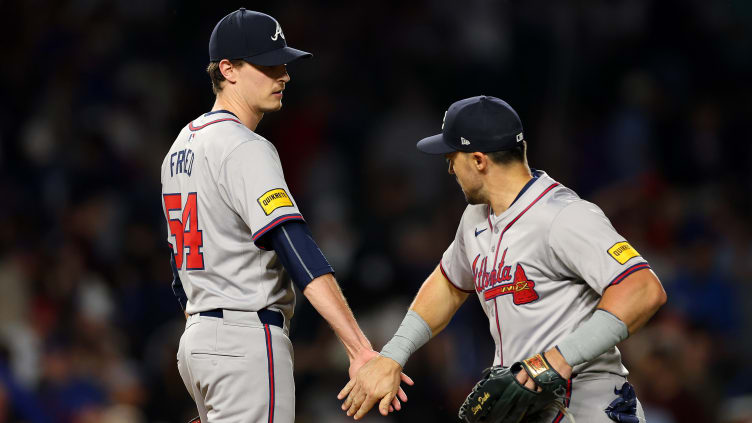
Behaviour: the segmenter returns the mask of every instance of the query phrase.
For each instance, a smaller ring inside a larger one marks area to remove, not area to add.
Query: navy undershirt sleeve
[[[182,310],[185,311],[187,304],[187,297],[183,288],[176,265],[176,264],[172,247],[170,247],[170,262],[173,274],[173,281],[171,285],[174,295],[176,296]]]
[[[304,221],[295,220],[286,222],[276,227],[264,236],[266,245],[270,245],[274,250],[293,281],[301,291],[316,277],[329,273],[334,273],[333,269],[317,246],[307,225]]]

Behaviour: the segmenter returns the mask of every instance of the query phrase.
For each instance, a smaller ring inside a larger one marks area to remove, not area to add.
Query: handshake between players
[[[332,328],[348,353],[350,381],[339,394],[348,415],[360,419],[378,402],[381,414],[398,409],[407,398],[399,383],[414,384],[401,370],[411,355],[444,328],[471,293],[478,296],[496,346],[492,368],[475,387],[459,411],[464,421],[561,421],[561,412],[588,422],[608,421],[637,422],[645,419],[615,345],[642,326],[665,301],[663,288],[645,260],[617,233],[602,211],[544,173],[528,167],[523,127],[516,112],[503,100],[480,95],[453,103],[445,115],[441,133],[418,142],[420,151],[445,157],[468,202],[455,236],[436,268],[424,282],[394,337],[377,354],[361,331],[335,279],[333,269],[317,246],[286,182],[276,147],[255,131],[264,114],[282,109],[283,92],[291,80],[286,64],[312,55],[288,46],[280,24],[271,16],[241,8],[220,20],[210,36],[208,72],[216,98],[212,110],[197,117],[181,130],[161,164],[162,204],[168,230],[175,294],[187,320],[178,348],[177,365],[187,391],[195,401],[201,421],[271,421],[291,423],[295,420],[295,394],[289,329],[295,302],[294,283]],[[266,381],[249,390],[248,381]]]

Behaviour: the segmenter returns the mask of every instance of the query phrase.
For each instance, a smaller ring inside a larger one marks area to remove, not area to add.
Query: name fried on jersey
[[[514,305],[526,304],[538,299],[539,296],[535,289],[535,282],[528,278],[522,264],[518,263],[515,266],[514,277],[511,272],[512,265],[506,265],[507,248],[503,253],[497,268],[490,271],[487,270],[488,260],[487,256],[480,259],[480,254],[477,255],[472,264],[472,269],[475,285],[475,289],[478,294],[483,294],[483,298],[487,301],[502,295],[512,294]]]

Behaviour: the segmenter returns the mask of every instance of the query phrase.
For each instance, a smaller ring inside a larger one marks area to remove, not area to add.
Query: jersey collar
[[[546,172],[531,168],[532,178],[525,184],[509,207],[505,211],[498,215],[497,216],[489,205],[488,210],[489,224],[494,225],[496,224],[491,222],[497,222],[506,216],[515,212],[518,208],[518,200],[523,197],[528,192],[540,191],[535,188],[531,190],[530,188],[534,186],[537,181],[548,178]]]
[[[531,169],[532,177],[523,187],[510,205],[510,207],[515,204],[515,203],[528,189],[538,178],[540,176],[540,172],[539,171],[535,169]]]
[[[215,114],[222,113],[226,113],[230,114],[236,118],[238,118],[239,119],[237,115],[236,115],[232,112],[228,110],[222,109],[214,111],[212,111],[208,112],[203,115],[204,117],[209,116]]]

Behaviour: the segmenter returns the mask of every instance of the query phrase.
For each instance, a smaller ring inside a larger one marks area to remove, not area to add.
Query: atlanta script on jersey
[[[618,234],[602,211],[595,205],[579,198],[576,193],[560,184],[541,171],[534,171],[535,177],[524,191],[506,211],[496,217],[488,205],[469,205],[464,212],[454,240],[445,252],[440,264],[442,272],[459,290],[476,293],[489,321],[490,331],[496,345],[494,365],[509,366],[515,362],[551,348],[591,315],[606,288],[621,281],[635,271],[649,267],[648,263]],[[628,372],[621,362],[619,350],[615,347],[595,359],[575,367],[574,372],[603,371],[626,376]]]

